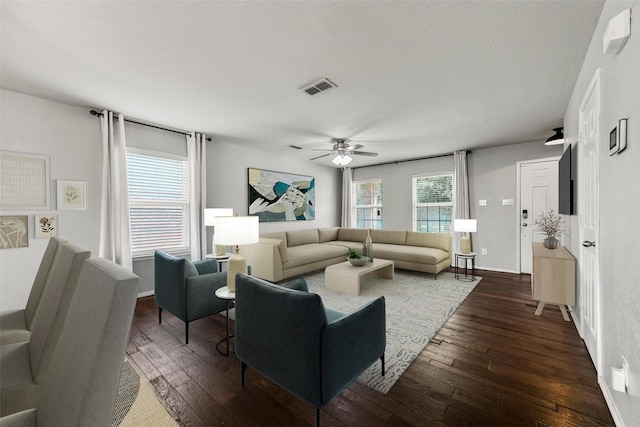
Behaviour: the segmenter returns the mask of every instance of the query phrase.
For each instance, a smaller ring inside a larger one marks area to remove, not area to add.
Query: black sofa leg
[[[248,365],[244,362],[241,362],[241,388],[244,388],[245,378],[245,373],[247,366]]]
[[[385,355],[383,354],[380,359],[381,361],[381,375],[384,376],[385,376]]]
[[[189,322],[185,322],[185,342],[188,346],[189,341],[189,337],[188,330]]]
[[[316,427],[320,427],[320,408],[317,408],[316,411]]]
[[[160,307],[158,307],[159,311],[158,312],[158,321],[160,325],[162,321],[162,310],[164,310]]]

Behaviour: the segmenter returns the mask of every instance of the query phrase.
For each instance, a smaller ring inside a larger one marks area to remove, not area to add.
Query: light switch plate
[[[485,200],[479,200],[479,206],[485,206],[487,205],[487,201]]]

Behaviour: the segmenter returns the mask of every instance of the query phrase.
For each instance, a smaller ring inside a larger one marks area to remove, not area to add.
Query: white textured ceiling
[[[311,148],[330,148],[330,137],[346,137],[381,155],[377,158],[356,156],[353,166],[447,153],[455,150],[547,139],[561,122],[604,2],[600,1],[198,1],[137,1],[35,2],[1,1],[1,86],[11,90],[81,106],[110,109],[141,119],[181,129],[204,132],[218,140],[266,149],[303,159],[319,155]],[[312,97],[297,89],[324,76],[340,86]],[[329,157],[314,161],[331,166]],[[300,145],[304,150],[288,149],[289,144]]]

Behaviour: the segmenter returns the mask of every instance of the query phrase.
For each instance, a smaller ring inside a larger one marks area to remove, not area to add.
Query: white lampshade
[[[233,216],[233,208],[206,208],[204,211],[204,224],[211,227],[215,226],[215,218],[223,216]],[[213,254],[217,256],[223,256],[226,252],[226,245],[216,245],[212,239],[212,248]],[[214,234],[213,239],[216,238]]]
[[[454,219],[454,232],[477,232],[477,219]]]
[[[216,231],[215,239],[215,243],[219,245],[231,245],[235,246],[234,253],[228,260],[227,273],[227,285],[230,291],[235,292],[235,276],[239,273],[247,274],[247,266],[246,259],[239,254],[239,245],[243,245],[255,243],[259,241],[259,217],[255,216],[232,216],[230,217],[216,217],[215,222]]]
[[[235,245],[233,246],[255,243],[259,241],[259,217],[255,216],[227,216],[225,217],[216,217],[215,222],[216,231],[215,238],[215,243],[222,245]]]
[[[215,218],[222,216],[233,216],[233,208],[206,208],[204,212],[204,222],[205,226],[215,226]]]

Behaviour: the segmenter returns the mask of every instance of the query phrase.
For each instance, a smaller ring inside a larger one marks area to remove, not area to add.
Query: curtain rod
[[[452,152],[448,153],[423,157],[386,162],[374,164],[356,167],[351,168],[353,169],[357,169],[371,167],[387,165],[392,164],[397,164],[407,162],[417,161],[438,158],[452,156],[455,154]],[[473,151],[467,150],[466,151],[467,154],[469,154]]]
[[[145,126],[162,130],[175,133],[186,135],[190,135],[190,132],[181,131],[160,126],[141,122],[125,117],[124,121]],[[103,114],[92,109],[89,114],[100,117],[104,115]],[[212,141],[212,137],[206,137],[206,141]]]

